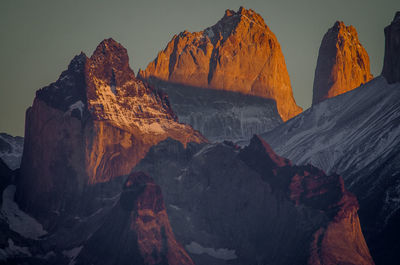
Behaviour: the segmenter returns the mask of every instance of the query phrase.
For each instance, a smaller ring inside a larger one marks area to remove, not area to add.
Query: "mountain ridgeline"
[[[386,44],[382,75],[372,79],[368,54],[359,41],[355,28],[338,21],[325,33],[319,52],[314,81],[313,107],[303,112],[296,104],[282,51],[275,35],[256,11],[241,7],[238,11],[226,10],[225,14],[215,25],[198,32],[184,31],[174,37],[149,65],[136,76],[130,67],[127,50],[113,39],[102,40],[89,58],[83,53],[74,57],[57,81],[37,91],[32,106],[26,110],[25,140],[0,133],[0,189],[2,193],[0,219],[0,262],[5,264],[188,265],[308,264],[313,265],[348,264],[397,264],[400,244],[398,222],[400,218],[400,66],[399,62],[400,12],[385,30]]]

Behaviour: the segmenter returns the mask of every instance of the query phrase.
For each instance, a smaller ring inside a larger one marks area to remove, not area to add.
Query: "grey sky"
[[[238,9],[240,5],[253,9],[262,15],[267,24],[276,35],[282,47],[297,103],[304,108],[309,108],[312,100],[312,85],[319,46],[324,33],[339,19],[356,27],[361,42],[369,54],[371,62],[371,70],[374,76],[379,75],[383,64],[384,42],[383,28],[391,22],[396,10],[400,10],[400,0],[338,0],[334,1],[312,0],[272,0],[249,1],[229,0],[185,0],[148,0],[144,1],[126,0],[115,1],[91,0],[37,0],[0,0],[0,131],[23,136],[24,130],[25,111],[32,103],[36,90],[56,80],[74,56],[82,51],[90,56],[97,44],[105,38],[112,37],[126,47],[130,56],[131,67],[137,72],[138,68],[145,68],[150,61],[154,59],[158,51],[164,48],[173,35],[185,30],[198,31],[214,24],[223,16],[225,9]]]

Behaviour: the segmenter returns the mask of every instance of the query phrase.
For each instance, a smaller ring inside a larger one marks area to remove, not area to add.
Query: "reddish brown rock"
[[[199,32],[190,33],[186,31],[174,36],[165,49],[158,54],[156,59],[148,65],[145,70],[139,72],[139,76],[155,84],[159,81],[164,81],[198,87],[232,91],[276,100],[278,112],[284,121],[288,120],[302,111],[300,107],[296,105],[293,95],[289,77],[280,45],[275,35],[265,23],[262,17],[251,9],[247,10],[242,7],[238,11],[226,10],[224,17],[213,26]]]
[[[25,147],[22,159],[20,185],[18,196],[21,203],[26,210],[33,209],[43,211],[52,210],[58,212],[62,210],[74,209],[80,193],[86,185],[109,181],[115,177],[128,174],[132,169],[145,155],[151,146],[169,137],[180,141],[185,144],[189,142],[206,142],[205,138],[189,126],[179,123],[169,104],[167,97],[155,91],[145,83],[137,79],[129,66],[126,49],[112,39],[108,39],[99,44],[93,55],[89,58],[82,54],[74,58],[66,71],[62,73],[58,81],[38,91],[32,107],[28,109],[26,114]]]
[[[313,239],[310,243],[308,264],[312,265],[333,264],[374,264],[362,233],[357,212],[359,208],[356,197],[345,189],[343,180],[341,176],[335,174],[328,176],[321,170],[310,165],[302,166],[292,166],[290,161],[279,157],[264,140],[257,136],[253,136],[250,145],[242,151],[241,156],[245,163],[262,175],[267,182],[277,191],[286,191],[288,196],[296,205],[316,209],[327,216],[326,223],[314,232]]]
[[[328,98],[334,97],[343,93],[347,92],[356,88],[372,79],[370,71],[370,66],[369,57],[366,51],[359,41],[356,29],[352,26],[347,26],[342,22],[337,21],[332,28],[330,28],[323,38],[319,51],[318,59],[315,74],[313,89],[313,104],[316,104]]]
[[[193,265],[192,261],[181,245],[176,241],[169,222],[160,187],[155,183],[151,177],[142,172],[137,172],[130,175],[125,184],[120,200],[108,215],[102,226],[95,232],[85,244],[77,259],[76,264],[116,264],[120,265],[131,264],[156,265],[156,264],[175,265]]]
[[[400,11],[395,13],[396,14],[391,24],[385,28],[385,50],[384,63],[383,67],[382,74],[385,77],[389,84],[393,83],[400,82]]]

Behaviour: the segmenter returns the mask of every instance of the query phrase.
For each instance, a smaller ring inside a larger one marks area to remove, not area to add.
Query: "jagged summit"
[[[383,67],[382,74],[385,77],[389,84],[400,82],[400,11],[396,12],[396,13],[394,18],[390,25],[386,27],[384,31],[385,33],[385,48],[384,63]]]
[[[114,69],[116,75],[128,74],[133,75],[135,74],[129,65],[129,57],[126,49],[122,45],[111,38],[109,38],[102,41],[97,47],[90,58],[92,64],[101,65],[106,69],[110,68]]]
[[[18,197],[22,206],[35,215],[38,208],[42,212],[76,208],[75,201],[69,198],[78,198],[85,186],[108,181],[131,172],[132,168],[145,156],[150,147],[169,137],[186,144],[190,142],[207,142],[203,136],[188,125],[179,123],[169,104],[167,96],[154,90],[146,83],[136,78],[129,65],[129,58],[126,50],[123,46],[112,39],[106,39],[99,44],[90,58],[82,53],[74,58],[57,81],[38,91],[32,106],[26,111],[25,144],[21,167],[20,187]]]
[[[287,120],[301,112],[301,108],[296,105],[293,94],[284,58],[278,41],[275,35],[267,26],[261,16],[254,11],[242,7],[237,11],[227,10],[224,16],[216,24],[201,31],[193,33],[186,31],[174,36],[165,49],[158,54],[156,59],[148,65],[146,69],[139,71],[138,76],[155,85],[164,82],[196,87],[231,91],[275,100],[279,114],[283,120]]]
[[[324,36],[320,46],[314,81],[313,92],[313,105],[327,99],[349,91],[371,80],[372,76],[370,72],[370,64],[368,54],[358,39],[358,34],[356,30],[353,26],[347,26],[341,21],[336,21],[332,27],[327,32]]]
[[[223,42],[231,34],[233,33],[240,23],[245,23],[255,25],[262,28],[269,29],[265,23],[263,18],[257,13],[251,9],[245,9],[244,7],[240,7],[238,11],[231,10],[227,9],[224,16],[214,25],[202,31],[205,37],[207,37],[214,42],[220,40],[221,38]]]

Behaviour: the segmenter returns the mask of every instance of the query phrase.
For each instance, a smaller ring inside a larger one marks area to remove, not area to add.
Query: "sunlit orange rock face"
[[[313,104],[316,104],[328,98],[334,97],[343,93],[347,92],[356,88],[372,79],[370,71],[370,63],[368,54],[359,41],[356,29],[352,26],[347,26],[342,22],[337,21],[332,28],[330,28],[323,38],[319,51],[318,59],[315,74],[313,89]]]
[[[383,69],[382,74],[390,84],[393,83],[400,82],[400,11],[397,11],[395,17],[391,24],[385,28],[385,52]]]
[[[174,36],[165,49],[158,54],[156,59],[148,65],[144,71],[140,71],[138,75],[156,85],[157,81],[164,81],[198,87],[233,91],[276,100],[278,111],[283,120],[287,120],[301,112],[301,108],[297,106],[293,96],[290,80],[280,45],[275,35],[265,23],[262,17],[251,9],[247,10],[242,7],[238,11],[226,10],[224,17],[213,26],[199,32],[190,32],[186,31]]]
[[[145,155],[150,147],[169,137],[180,141],[185,144],[189,142],[206,142],[205,138],[189,126],[179,123],[169,104],[167,96],[156,92],[145,83],[137,79],[129,66],[126,49],[112,39],[107,39],[99,44],[92,56],[88,58],[84,54],[74,57],[67,70],[62,73],[58,81],[38,91],[32,107],[28,109],[26,115],[25,148],[22,160],[19,197],[22,205],[28,209],[37,207],[56,210],[74,207],[73,201],[86,185],[109,181],[117,176],[128,174],[131,170]]]
[[[76,264],[98,264],[117,265],[139,264],[154,265],[158,264],[173,265],[193,265],[192,261],[181,245],[176,241],[169,222],[160,187],[154,182],[152,178],[142,172],[137,172],[128,176],[119,201],[110,212],[106,218],[102,226],[95,232],[85,244],[77,260]]]

